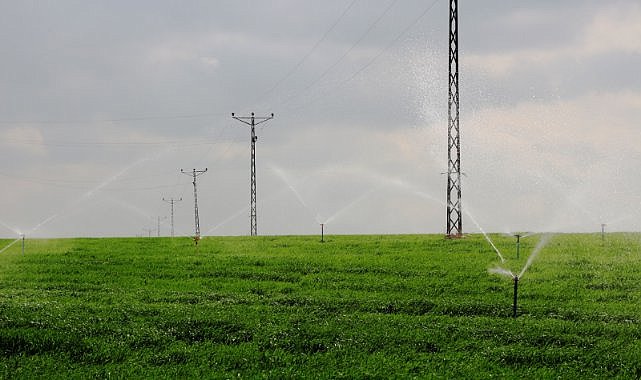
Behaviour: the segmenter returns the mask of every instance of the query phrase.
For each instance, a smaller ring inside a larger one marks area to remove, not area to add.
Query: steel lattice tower
[[[193,169],[191,173],[185,171],[181,168],[181,173],[193,176],[194,198],[194,204],[195,226],[195,232],[194,239],[196,246],[200,238],[199,214],[198,212],[197,191],[197,187],[196,178],[201,175],[208,171],[206,167],[204,170],[199,170]]]
[[[255,147],[257,138],[254,127],[269,120],[273,119],[274,116],[273,112],[269,117],[255,117],[252,111],[251,116],[245,117],[237,117],[233,112],[231,117],[251,127],[251,169],[250,192],[250,236],[257,236],[257,228],[256,183],[256,168]]]
[[[449,33],[449,81],[448,114],[448,160],[447,207],[447,228],[446,233],[448,237],[462,237],[461,184],[460,140],[459,119],[459,76],[458,53],[458,0],[450,0]]]

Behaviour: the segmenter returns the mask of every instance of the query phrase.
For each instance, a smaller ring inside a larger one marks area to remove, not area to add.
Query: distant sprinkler
[[[516,318],[517,316],[517,304],[518,284],[519,278],[518,276],[514,276],[513,279],[514,285],[513,304],[513,318]]]
[[[22,253],[24,256],[25,252],[25,234],[21,234],[22,244]]]
[[[523,236],[519,234],[515,234],[514,237],[516,237],[516,258],[519,259],[520,253],[520,238]]]
[[[605,230],[606,224],[601,224],[601,231],[602,243],[606,242],[605,241]]]
[[[321,229],[321,242],[324,242],[324,223],[320,223]]]

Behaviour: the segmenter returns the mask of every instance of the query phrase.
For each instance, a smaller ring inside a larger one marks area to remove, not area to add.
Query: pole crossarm
[[[251,147],[250,154],[251,158],[250,165],[250,223],[250,236],[257,236],[257,219],[256,172],[256,157],[255,150],[257,138],[255,131],[256,126],[274,118],[274,114],[272,112],[270,116],[258,117],[252,112],[250,116],[236,116],[235,113],[231,113],[232,118],[250,126]]]

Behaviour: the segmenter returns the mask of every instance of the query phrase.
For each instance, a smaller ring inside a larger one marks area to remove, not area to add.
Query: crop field
[[[0,253],[0,378],[471,378],[637,378],[641,377],[641,234],[612,234],[602,241],[600,234],[564,234],[552,236],[519,281],[518,318],[512,318],[513,281],[487,271],[498,266],[519,273],[541,236],[531,236],[521,241],[521,256],[517,259],[513,237],[490,235],[507,260],[503,264],[483,236],[474,234],[458,240],[446,240],[441,235],[363,236],[330,236],[321,244],[317,236],[241,237],[209,237],[196,250],[189,238],[126,238],[27,240],[24,256],[19,243]],[[12,242],[4,239],[0,248]]]

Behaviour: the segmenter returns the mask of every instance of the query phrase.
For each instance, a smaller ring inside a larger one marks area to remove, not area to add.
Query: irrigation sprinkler
[[[21,234],[22,246],[22,253],[24,256],[25,252],[25,234]]]
[[[606,224],[601,224],[601,233],[602,243],[605,243],[605,230]]]
[[[514,236],[516,237],[516,258],[519,259],[520,255],[520,238],[523,236],[519,234],[515,234]]]
[[[324,223],[320,223],[321,229],[321,242],[324,242]]]
[[[514,275],[513,279],[514,285],[513,304],[513,318],[516,318],[517,316],[517,304],[518,286],[519,277]]]

